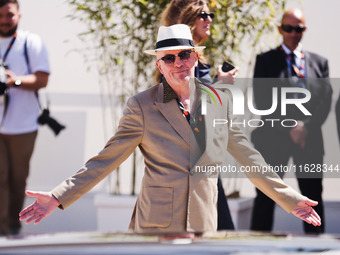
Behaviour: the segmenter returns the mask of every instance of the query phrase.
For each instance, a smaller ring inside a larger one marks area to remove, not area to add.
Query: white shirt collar
[[[300,42],[297,47],[293,52],[294,53],[296,57],[300,59],[301,58],[302,50],[302,45]],[[287,55],[290,55],[292,51],[285,45],[283,44],[285,43],[280,44],[282,45],[282,47]]]

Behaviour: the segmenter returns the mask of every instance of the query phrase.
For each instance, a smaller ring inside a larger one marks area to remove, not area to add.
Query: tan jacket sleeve
[[[144,130],[143,119],[143,114],[139,105],[136,99],[133,97],[128,100],[123,112],[123,116],[120,121],[118,129],[116,133],[107,143],[103,150],[96,156],[92,158],[75,174],[64,181],[52,190],[52,194],[61,202],[60,208],[65,209],[87,192],[114,170],[130,155],[141,142]]]
[[[295,209],[299,201],[305,198],[305,197],[283,182],[283,181],[274,171],[269,169],[261,154],[254,148],[253,148],[242,130],[236,125],[229,127],[229,131],[228,152],[243,166],[248,166],[255,171],[246,171],[244,172],[249,179],[256,187],[273,200],[289,213]],[[228,117],[235,119],[232,114],[231,107],[228,107],[229,112]],[[267,171],[260,171],[264,166]]]

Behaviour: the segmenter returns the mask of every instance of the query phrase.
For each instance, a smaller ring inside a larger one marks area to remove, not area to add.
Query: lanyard
[[[301,52],[301,56],[300,67],[298,67],[295,61],[290,55],[286,54],[282,46],[280,46],[280,49],[285,53],[286,59],[291,65],[292,72],[295,72],[291,74],[294,75],[295,75],[300,78],[305,78],[305,60],[305,56],[303,52]]]
[[[15,41],[17,37],[17,33],[15,33],[14,36],[11,41],[7,48],[7,49],[2,59],[3,64],[6,60],[7,56]]]

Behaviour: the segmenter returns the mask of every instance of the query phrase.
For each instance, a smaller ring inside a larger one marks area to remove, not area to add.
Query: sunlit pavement
[[[303,235],[258,233],[248,232],[221,232],[203,235],[194,239],[183,238],[179,239],[167,239],[163,237],[152,235],[144,235],[113,233],[85,232],[60,233],[50,234],[29,235],[29,234],[7,237],[0,237],[0,254],[44,254],[48,255],[61,254],[94,254],[161,254],[208,254],[241,255],[250,254],[254,255],[261,254],[340,254],[340,236],[330,235],[311,236]]]

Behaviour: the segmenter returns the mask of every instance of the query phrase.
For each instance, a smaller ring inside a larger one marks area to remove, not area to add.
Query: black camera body
[[[223,72],[227,72],[234,69],[235,68],[230,62],[224,61],[222,66],[222,70]]]
[[[7,66],[1,59],[0,61],[0,95],[6,94],[5,93],[5,92],[7,88],[6,79],[7,81],[7,75],[5,71],[6,71],[7,67]]]
[[[50,113],[48,109],[43,109],[43,111],[41,115],[39,116],[38,121],[39,124],[42,125],[46,124],[54,131],[55,135],[57,135],[59,134],[61,130],[65,128],[65,126],[64,126],[59,123],[54,119],[51,116],[50,118]]]

